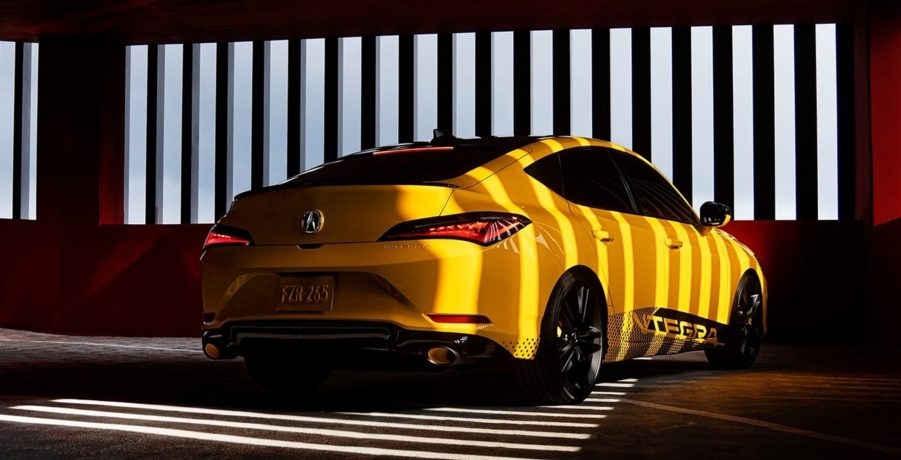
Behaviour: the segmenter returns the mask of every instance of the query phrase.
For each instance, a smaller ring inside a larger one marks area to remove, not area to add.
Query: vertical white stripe
[[[197,154],[198,158],[195,184],[197,191],[196,199],[197,204],[194,222],[201,223],[213,222],[215,218],[215,121],[216,113],[215,109],[216,85],[216,43],[204,43],[199,46],[198,72],[194,77],[198,83],[196,96],[198,103],[196,108],[198,119],[194,132],[197,137]]]
[[[0,218],[12,218],[13,180],[13,138],[14,96],[14,70],[15,42],[0,42]]]
[[[467,138],[475,136],[475,33],[458,33],[453,35],[453,130],[456,137]]]
[[[754,171],[753,156],[754,146],[753,123],[753,69],[752,26],[734,26],[732,30],[733,78],[734,181],[734,217],[739,220],[754,220]]]
[[[414,140],[419,141],[429,141],[432,137],[432,130],[437,127],[437,35],[433,34],[426,35],[415,35],[414,40],[414,89],[415,110],[414,117]]]
[[[287,175],[287,118],[288,40],[265,42],[266,57],[264,66],[267,73],[265,78],[264,145],[264,185],[270,185],[284,181]]]
[[[157,223],[174,224],[180,222],[181,196],[181,129],[182,107],[182,57],[183,45],[160,45],[159,50],[159,78],[157,139]]]
[[[570,97],[571,135],[592,137],[592,64],[591,57],[592,53],[591,30],[571,30],[570,35]]]
[[[653,162],[668,178],[672,178],[673,168],[673,129],[672,96],[672,29],[668,27],[650,28],[651,84],[651,147]]]
[[[376,144],[380,146],[398,144],[399,114],[399,36],[377,36],[376,43],[376,83],[377,87],[376,98],[377,115],[376,120]]]
[[[530,68],[531,76],[530,85],[531,135],[545,135],[554,134],[553,127],[553,31],[546,30],[530,32],[531,37],[530,44]],[[564,135],[569,133],[556,133]]]
[[[339,64],[339,119],[338,128],[339,134],[338,151],[341,156],[359,151],[361,144],[361,63],[362,41],[360,37],[339,38],[338,56]]]
[[[229,123],[231,130],[229,138],[228,161],[228,175],[229,181],[227,189],[226,198],[230,203],[234,196],[249,189],[251,185],[250,175],[251,167],[251,132],[252,92],[252,42],[237,42],[229,44],[230,64],[230,98]]]
[[[200,124],[201,111],[200,107],[201,75],[201,44],[192,44],[189,49],[186,44],[183,53],[191,53],[191,79],[189,93],[191,99],[189,113],[183,113],[182,117],[190,117],[190,127],[188,132],[182,132],[183,136],[190,135],[190,174],[191,178],[189,195],[190,199],[188,212],[190,223],[197,223],[199,199],[201,167],[201,153],[199,149],[201,137]],[[185,73],[189,69],[183,69]]]
[[[627,148],[632,148],[632,82],[631,29],[610,29],[610,92],[611,140]]]
[[[126,139],[125,184],[126,224],[140,224],[145,223],[146,167],[147,70],[148,46],[143,45],[126,47]]]
[[[796,218],[795,117],[794,64],[794,25],[776,25],[774,29],[774,92],[775,114],[775,214],[776,220],[792,220]]]
[[[837,109],[837,85],[836,28],[835,24],[818,24],[816,28],[816,70],[817,104],[817,153],[818,219],[838,219],[838,192]]]
[[[692,101],[692,198],[693,206],[697,211],[703,203],[714,199],[713,112],[713,70],[712,27],[691,27],[691,79]]]
[[[22,126],[23,130],[22,137],[22,189],[21,202],[22,218],[35,220],[36,200],[35,196],[36,186],[36,121],[37,107],[36,103],[37,89],[37,43],[26,43],[23,47],[23,89]]]
[[[492,102],[491,106],[492,134],[496,136],[511,136],[514,132],[514,122],[513,118],[514,106],[514,84],[513,45],[514,41],[513,32],[495,32],[491,34],[492,49],[491,53],[492,69],[492,79],[491,84]]]
[[[324,108],[324,83],[325,39],[308,39],[301,41],[301,99],[302,103],[301,112],[301,169],[306,170],[323,163],[324,159],[324,122],[323,118]]]

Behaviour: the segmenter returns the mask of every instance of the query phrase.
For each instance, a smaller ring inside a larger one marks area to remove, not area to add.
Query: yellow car
[[[705,202],[698,217],[680,193],[653,166],[638,155],[609,142],[577,137],[456,139],[437,130],[433,141],[367,150],[315,168],[278,185],[238,195],[227,214],[211,230],[203,248],[204,352],[213,360],[243,356],[250,374],[265,388],[296,393],[319,386],[336,366],[385,366],[398,362],[433,368],[511,362],[529,395],[540,402],[566,404],[583,400],[592,390],[602,363],[703,349],[716,368],[744,368],[754,364],[766,326],[766,290],[762,270],[751,251],[719,228],[732,218],[726,205]]]

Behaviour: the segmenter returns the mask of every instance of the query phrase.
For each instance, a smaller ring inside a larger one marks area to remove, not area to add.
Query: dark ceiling
[[[742,24],[760,23],[831,22],[852,20],[867,0],[514,0],[140,0],[0,0],[0,40],[34,41],[55,36],[91,35],[133,43],[196,42],[224,40],[238,40],[458,31],[672,25]]]

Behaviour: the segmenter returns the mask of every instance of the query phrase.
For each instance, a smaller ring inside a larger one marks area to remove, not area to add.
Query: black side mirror
[[[705,226],[716,227],[720,227],[725,225],[731,221],[733,217],[733,212],[731,208],[724,204],[708,201],[701,206],[700,211],[701,223]]]

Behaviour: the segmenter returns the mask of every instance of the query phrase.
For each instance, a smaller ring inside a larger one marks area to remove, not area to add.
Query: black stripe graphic
[[[153,224],[157,222],[156,197],[156,185],[157,135],[157,119],[158,71],[158,45],[148,45],[147,80],[147,102],[146,125],[146,169],[145,224]]]
[[[489,137],[492,133],[491,118],[492,94],[491,87],[492,73],[491,69],[492,65],[492,57],[491,32],[477,32],[475,39],[475,122],[476,137]]]
[[[376,85],[376,74],[377,70],[376,55],[376,37],[372,36],[362,37],[361,64],[361,148],[365,150],[376,146],[376,120],[377,116],[376,97],[377,86]]]
[[[837,66],[837,115],[838,179],[838,216],[840,220],[850,220],[858,217],[855,207],[856,200],[855,109],[854,64],[854,29],[852,24],[843,23],[836,26]]]
[[[443,33],[437,35],[437,127],[454,133],[453,118],[453,35],[449,33]]]
[[[531,110],[530,101],[531,67],[530,57],[531,53],[530,31],[526,30],[514,31],[514,61],[513,65],[514,79],[514,135],[519,136],[529,135],[531,131]]]
[[[610,140],[610,129],[610,30],[606,28],[592,30],[592,136],[599,139]]]
[[[726,204],[734,208],[734,151],[733,98],[733,73],[732,26],[713,26],[713,119],[714,141],[714,198],[717,202]]]
[[[22,203],[23,192],[22,188],[23,184],[22,176],[23,166],[23,118],[24,62],[24,43],[16,41],[15,46],[14,66],[13,139],[12,191],[12,219],[21,219],[23,214]]]
[[[192,117],[194,72],[193,65],[194,59],[193,44],[187,43],[183,45],[182,73],[181,142],[181,165],[180,218],[181,223],[186,224],[191,223],[192,207],[192,196],[193,192],[192,181],[194,168],[193,163],[193,121]]]
[[[651,159],[651,80],[650,29],[646,27],[632,28],[632,48],[631,52],[632,62],[632,150],[649,160]]]
[[[672,113],[673,121],[673,182],[690,203],[692,199],[692,116],[691,65],[691,29],[687,27],[674,27],[672,31],[672,64],[673,76],[672,80],[673,88]]]
[[[553,63],[552,67],[553,75],[553,135],[571,135],[571,96],[570,92],[571,80],[571,69],[570,65],[571,53],[570,30],[553,30]]]
[[[797,220],[816,220],[818,204],[817,181],[817,111],[816,88],[816,46],[815,25],[811,24],[794,25],[795,113],[795,143]]]
[[[228,102],[229,98],[228,83],[229,68],[228,57],[229,43],[219,41],[216,45],[216,75],[215,130],[215,220],[227,213],[227,207],[228,141],[229,130],[228,125]]]
[[[338,55],[338,38],[326,38],[325,43],[324,84],[324,163],[336,160],[338,156],[338,117],[339,91],[338,86],[339,64]]]
[[[399,105],[398,136],[400,143],[408,143],[414,141],[415,85],[415,58],[414,35],[401,35],[399,38],[399,90],[398,101]]]
[[[264,145],[264,110],[266,103],[264,99],[265,67],[264,51],[265,45],[264,40],[253,41],[252,58],[252,72],[251,135],[251,189],[257,189],[263,187]]]
[[[752,29],[753,55],[753,93],[754,97],[753,108],[754,156],[753,160],[754,174],[754,196],[755,220],[770,220],[775,218],[775,171],[774,90],[774,42],[772,25],[754,25]]]
[[[302,104],[301,97],[301,80],[300,75],[301,55],[301,41],[296,39],[289,41],[288,48],[287,106],[287,176],[291,177],[299,173],[301,168],[300,159],[300,144],[301,140],[300,129],[301,118],[300,116]]]

